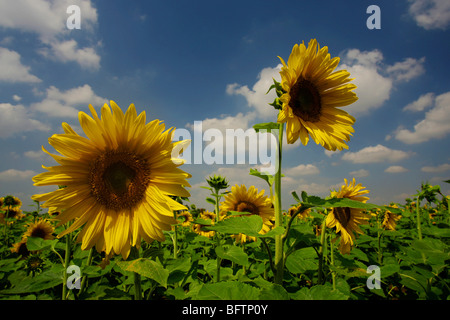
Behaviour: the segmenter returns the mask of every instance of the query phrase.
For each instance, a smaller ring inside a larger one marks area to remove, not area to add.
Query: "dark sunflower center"
[[[259,214],[259,211],[257,207],[252,203],[246,201],[242,201],[237,204],[235,208],[235,211],[242,212],[248,212],[252,214],[257,215]]]
[[[306,121],[315,122],[319,121],[321,113],[321,99],[319,91],[313,83],[307,80],[300,77],[294,85],[289,92],[291,98],[290,99],[289,105],[292,109],[294,114],[302,119]]]
[[[31,237],[37,237],[42,238],[44,239],[46,235],[47,234],[45,230],[39,227],[37,227],[33,229],[31,233]]]
[[[123,152],[109,151],[97,157],[91,166],[90,179],[91,192],[98,202],[110,209],[117,211],[126,208],[131,208],[142,200],[148,185],[150,172],[146,161],[131,153]]]
[[[336,218],[341,224],[345,229],[347,225],[350,220],[351,216],[351,212],[350,208],[346,207],[342,208],[343,207],[337,207],[339,208],[334,208],[334,214]]]

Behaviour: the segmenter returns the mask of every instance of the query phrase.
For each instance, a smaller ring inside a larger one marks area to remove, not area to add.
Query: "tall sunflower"
[[[364,213],[363,210],[345,207],[336,207],[327,215],[326,222],[327,227],[332,228],[336,227],[336,233],[340,233],[340,245],[339,249],[342,254],[350,253],[351,248],[354,244],[355,236],[353,232],[363,234],[362,230],[359,227],[359,225],[368,224],[369,215]],[[340,189],[341,190],[331,192],[331,197],[336,198],[346,198],[364,203],[370,198],[364,196],[362,195],[369,193],[369,190],[361,190],[366,188],[360,184],[356,185],[355,178],[349,185],[347,179],[344,179],[345,183]]]
[[[27,239],[29,237],[37,237],[41,238],[45,240],[50,240],[54,239],[53,233],[54,231],[54,227],[47,221],[43,219],[41,219],[37,221],[29,224],[27,229],[23,236],[23,238]]]
[[[125,259],[129,254],[131,246],[139,247],[142,238],[149,242],[153,240],[164,240],[163,230],[170,230],[172,224],[177,223],[173,217],[173,210],[183,210],[187,208],[169,197],[172,196],[190,197],[184,186],[190,186],[186,179],[191,176],[179,168],[183,161],[172,156],[174,149],[187,146],[188,140],[172,143],[173,130],[165,130],[165,125],[159,120],[154,120],[146,124],[146,112],[137,115],[134,105],[130,105],[125,114],[115,102],[110,101],[111,108],[106,104],[101,108],[101,119],[93,107],[89,105],[92,117],[83,112],[79,112],[79,121],[87,138],[79,135],[66,123],[62,124],[65,134],[54,134],[48,141],[61,155],[54,155],[42,149],[58,162],[59,166],[43,167],[49,171],[36,175],[33,179],[35,186],[62,185],[66,187],[45,194],[35,195],[31,199],[45,202],[42,207],[52,207],[52,210],[61,212],[57,217],[60,221],[59,225],[72,221],[71,225],[57,237],[61,237],[83,226],[77,240],[83,243],[80,247],[84,250],[96,246],[97,251],[105,251],[107,255],[120,253]]]
[[[348,148],[344,141],[349,141],[353,130],[352,126],[355,120],[352,116],[339,108],[355,102],[358,98],[353,91],[357,85],[347,83],[351,81],[349,71],[341,70],[333,72],[339,62],[339,56],[331,59],[326,46],[321,48],[315,39],[311,39],[306,49],[304,43],[294,46],[287,63],[279,56],[283,66],[280,71],[281,79],[281,85],[285,93],[279,98],[283,105],[278,116],[278,123],[286,123],[287,141],[291,144],[300,139],[303,145],[307,145],[310,135],[316,143],[321,145],[328,150],[332,150]]]
[[[272,207],[272,202],[270,198],[264,195],[264,190],[258,192],[258,188],[251,186],[247,189],[245,185],[240,186],[236,185],[231,188],[231,192],[225,195],[220,207],[221,215],[225,216],[228,211],[247,212],[253,215],[259,215],[263,221],[263,225],[260,233],[263,234],[267,233],[273,225],[271,221],[274,219],[274,210]],[[241,234],[237,235],[233,235],[237,242],[242,243],[248,240],[254,241],[257,238]]]

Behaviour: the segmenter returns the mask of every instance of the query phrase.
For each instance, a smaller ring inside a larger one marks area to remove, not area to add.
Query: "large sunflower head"
[[[88,249],[96,245],[97,251],[104,251],[108,254],[121,254],[125,258],[129,255],[131,245],[139,248],[142,238],[149,242],[153,240],[164,240],[163,230],[170,230],[172,224],[177,223],[173,217],[173,210],[183,210],[187,208],[174,200],[170,196],[190,197],[184,186],[190,186],[186,179],[191,176],[178,167],[184,162],[177,158],[171,158],[174,148],[186,145],[186,141],[172,143],[173,130],[166,130],[162,121],[156,120],[146,123],[146,112],[137,115],[134,105],[130,105],[125,114],[115,102],[111,101],[111,108],[106,104],[101,108],[101,118],[90,104],[92,117],[83,112],[79,112],[79,121],[87,138],[77,134],[67,123],[63,123],[64,134],[55,134],[49,138],[49,144],[62,155],[53,155],[44,150],[58,162],[59,166],[43,167],[49,171],[37,175],[33,179],[35,186],[54,185],[64,185],[65,187],[52,192],[33,196],[33,200],[44,201],[43,207],[51,207],[55,211],[62,212],[57,216],[61,224],[74,220],[72,224],[58,238],[83,226],[78,238],[82,243],[82,249]]]
[[[293,144],[299,137],[303,145],[307,145],[310,135],[317,144],[329,150],[348,148],[344,141],[349,141],[353,130],[352,125],[356,120],[346,112],[338,108],[354,103],[358,99],[353,90],[357,87],[350,83],[350,73],[345,70],[334,71],[339,62],[339,56],[331,59],[326,46],[321,48],[315,39],[311,39],[307,48],[304,43],[294,46],[287,63],[279,56],[283,66],[280,71],[281,79],[281,85],[285,93],[279,98],[283,105],[278,116],[278,122],[286,124],[287,142]]]
[[[220,208],[222,217],[225,216],[229,211],[246,212],[253,215],[257,215],[261,217],[263,221],[263,225],[260,233],[263,234],[267,233],[273,225],[271,221],[274,219],[274,210],[272,206],[272,202],[270,198],[264,195],[264,190],[258,191],[257,187],[251,186],[247,189],[245,185],[240,186],[236,185],[231,188],[231,192],[224,196],[224,200],[221,204]],[[248,240],[255,240],[255,237],[252,237],[241,234],[234,236],[237,242],[245,242]]]
[[[27,229],[23,236],[23,238],[33,237],[37,237],[41,238],[45,240],[50,240],[54,239],[53,233],[54,231],[54,227],[47,221],[43,219],[41,219],[37,221],[29,224]]]
[[[365,214],[363,210],[345,207],[336,207],[327,215],[326,222],[327,227],[332,228],[336,227],[336,233],[340,233],[340,250],[342,254],[349,253],[354,243],[355,236],[353,232],[363,234],[362,230],[359,227],[359,225],[368,224],[369,215]],[[345,184],[337,191],[331,191],[331,197],[336,198],[347,198],[365,203],[369,198],[362,195],[369,193],[369,190],[361,190],[366,188],[360,184],[356,185],[354,178],[351,184],[345,179]]]

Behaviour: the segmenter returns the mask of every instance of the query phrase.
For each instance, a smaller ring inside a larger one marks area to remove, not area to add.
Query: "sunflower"
[[[177,219],[181,225],[181,226],[185,227],[189,227],[191,223],[193,220],[192,214],[187,210],[184,210],[177,214]]]
[[[401,215],[398,215],[393,213],[388,210],[386,210],[384,214],[384,218],[382,223],[382,227],[387,230],[395,230],[396,225],[396,221],[398,221],[401,217]]]
[[[98,252],[103,251],[107,254],[121,254],[125,260],[128,256],[132,245],[139,248],[142,238],[148,242],[165,239],[163,230],[169,230],[174,223],[173,210],[183,210],[187,208],[169,197],[172,196],[190,197],[184,186],[190,186],[186,179],[191,176],[179,168],[184,161],[173,156],[174,151],[184,148],[190,141],[172,142],[173,133],[172,128],[165,131],[165,126],[160,120],[154,120],[146,124],[146,112],[137,115],[134,105],[130,105],[125,114],[115,102],[110,101],[111,108],[106,104],[101,108],[101,119],[93,107],[89,105],[92,117],[83,112],[79,112],[79,121],[87,138],[79,135],[66,123],[62,124],[65,134],[55,134],[49,138],[49,143],[63,156],[50,154],[43,146],[43,151],[52,156],[60,165],[51,167],[43,167],[49,171],[37,175],[33,179],[35,186],[56,185],[66,186],[52,192],[33,196],[32,200],[45,201],[43,207],[51,207],[53,211],[62,212],[56,217],[60,221],[59,225],[72,221],[74,222],[57,237],[61,237],[83,226],[77,240],[82,243],[81,248],[86,251],[95,245]]]
[[[290,207],[287,213],[289,217],[291,217],[295,214],[300,211],[301,207],[301,204],[300,204]],[[302,212],[297,214],[297,217],[303,220],[305,220],[310,216],[311,210],[312,209],[307,209]]]
[[[23,238],[27,239],[29,237],[37,237],[41,238],[45,240],[50,240],[54,239],[53,233],[54,231],[54,227],[47,221],[43,219],[41,219],[36,222],[29,224],[27,229],[23,236]]]
[[[282,88],[285,92],[281,96],[282,107],[278,115],[278,123],[286,123],[287,140],[290,145],[300,138],[303,145],[307,145],[310,135],[316,143],[321,145],[328,150],[349,149],[344,141],[349,141],[352,133],[355,119],[346,112],[338,108],[354,103],[358,98],[353,91],[357,85],[347,83],[352,80],[348,71],[344,70],[333,72],[339,62],[339,56],[331,59],[327,47],[320,48],[316,40],[312,39],[306,48],[304,43],[294,46],[287,63],[279,56],[283,66],[280,71]]]
[[[345,207],[337,207],[332,209],[330,213],[327,215],[326,222],[327,227],[332,228],[336,227],[336,233],[340,233],[340,245],[339,249],[342,254],[349,253],[354,243],[355,236],[353,232],[363,234],[362,230],[358,226],[362,224],[368,224],[369,215],[365,214],[363,210]],[[369,190],[361,190],[366,188],[361,185],[362,184],[355,185],[355,178],[351,184],[348,184],[347,179],[344,179],[345,183],[339,191],[331,191],[331,198],[346,198],[364,203],[369,199],[369,198],[362,195],[369,193]]]
[[[227,212],[232,211],[243,212],[247,212],[253,215],[259,215],[263,221],[263,225],[260,231],[261,235],[267,233],[274,224],[270,221],[274,219],[274,210],[272,207],[272,203],[271,199],[264,195],[264,190],[258,193],[258,189],[251,185],[248,190],[244,184],[240,186],[236,185],[231,188],[231,192],[225,195],[224,200],[221,204],[220,208],[222,216],[226,216]],[[256,237],[247,236],[243,234],[233,235],[237,242],[242,243],[248,240],[255,241]],[[230,217],[231,218],[237,215]]]
[[[13,253],[16,253],[24,258],[28,257],[30,255],[30,251],[28,250],[26,242],[27,238],[23,239],[19,242],[12,245],[14,246],[9,250]]]
[[[207,231],[203,230],[203,227],[207,226],[211,226],[210,225],[206,225],[199,223],[195,223],[193,227],[193,231],[198,234],[209,238],[213,237],[215,235],[215,231]],[[211,225],[214,225],[216,216],[215,213],[208,211],[202,211],[198,217],[200,219],[209,220],[211,221]]]

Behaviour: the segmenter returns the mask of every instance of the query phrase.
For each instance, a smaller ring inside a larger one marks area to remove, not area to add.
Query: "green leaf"
[[[269,186],[273,186],[272,185],[274,181],[274,177],[275,176],[262,173],[256,169],[251,168],[249,174],[260,178],[264,180],[268,183]]]
[[[296,251],[288,256],[286,260],[286,267],[291,273],[296,274],[303,273],[309,270],[317,270],[318,266],[317,265],[317,254],[312,247],[306,247],[308,248],[303,248]]]
[[[216,203],[217,202],[213,199],[208,197],[206,199],[207,202],[212,204],[215,205]]]
[[[276,284],[271,284],[270,286],[264,287],[261,290],[259,298],[261,300],[290,300],[289,295],[287,291],[280,285]]]
[[[330,285],[326,284],[327,285],[317,285],[310,288],[303,287],[303,288],[290,296],[296,300],[346,300],[350,297],[338,290],[334,290]]]
[[[223,246],[219,246],[215,248],[215,253],[216,251],[217,256],[223,259],[229,260],[240,265],[247,266],[248,264],[248,255],[244,252],[242,248],[234,245],[225,245]]]
[[[307,202],[301,204],[317,207],[330,208],[341,207],[345,207],[359,209],[363,209],[367,210],[376,209],[381,208],[379,209],[388,210],[394,213],[402,213],[402,210],[398,208],[394,208],[386,206],[382,206],[368,203],[364,203],[346,198],[341,198],[323,199],[319,197],[315,196],[309,196]]]
[[[380,269],[380,274],[382,278],[385,278],[390,276],[400,271],[400,265],[398,264],[389,264],[382,266]]]
[[[263,123],[255,124],[253,127],[257,133],[258,132],[261,130],[266,130],[269,132],[274,129],[279,129],[279,127],[280,127],[278,123],[270,122],[266,123]]]
[[[293,197],[297,202],[301,202],[301,201],[297,193],[295,192],[297,191],[292,191],[291,193]]]
[[[59,241],[58,239],[50,240],[45,240],[39,237],[31,237],[27,238],[27,249],[31,251],[36,251],[43,250],[56,247],[55,246]]]
[[[225,282],[211,283],[203,284],[195,298],[198,300],[258,300],[260,290],[250,285],[240,282],[234,281]]]
[[[215,231],[220,233],[229,234],[237,234],[242,233],[246,235],[253,236],[259,236],[258,232],[262,229],[263,222],[261,217],[256,215],[249,215],[251,216],[233,217],[220,221],[214,225],[210,226],[204,227],[205,230],[210,231]]]
[[[125,271],[135,272],[143,276],[154,280],[167,289],[167,280],[169,275],[169,271],[163,267],[160,263],[144,258],[140,258],[135,260],[129,261],[121,261],[117,262],[118,266]]]
[[[22,277],[20,282],[17,282],[14,287],[4,290],[0,291],[0,294],[18,294],[36,292],[48,289],[62,284],[64,270],[62,265],[59,264],[54,266],[48,270],[34,277],[26,276],[28,277]]]

